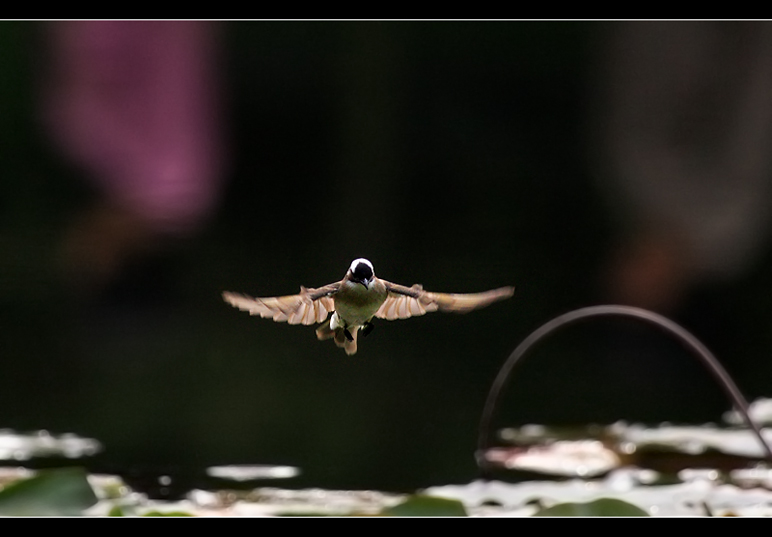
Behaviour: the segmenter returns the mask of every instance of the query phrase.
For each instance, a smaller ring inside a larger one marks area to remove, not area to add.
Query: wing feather
[[[308,325],[324,321],[330,312],[334,311],[334,302],[332,296],[339,288],[339,282],[318,288],[308,289],[302,286],[300,294],[275,297],[256,297],[225,291],[222,296],[226,302],[239,309],[264,318],[270,318],[277,322],[287,322],[292,325],[299,324]]]
[[[409,300],[408,303],[409,303],[410,311],[413,316],[418,316],[422,315],[426,313],[426,311],[420,301],[416,300]]]
[[[511,297],[514,292],[514,287],[504,287],[480,293],[461,294],[441,293],[434,293],[426,291],[419,285],[409,287],[403,286],[382,280],[389,292],[386,300],[375,314],[376,317],[389,320],[404,319],[435,311],[464,313],[487,306],[497,301]]]
[[[287,320],[288,324],[305,324],[305,318],[308,307],[310,304],[310,300],[308,303],[302,300],[301,300],[295,309],[289,316]]]

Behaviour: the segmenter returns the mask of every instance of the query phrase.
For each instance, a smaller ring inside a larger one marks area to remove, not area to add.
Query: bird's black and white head
[[[369,260],[362,258],[358,258],[352,262],[347,275],[350,280],[363,285],[367,288],[369,288],[370,284],[374,277],[374,269],[372,264]]]

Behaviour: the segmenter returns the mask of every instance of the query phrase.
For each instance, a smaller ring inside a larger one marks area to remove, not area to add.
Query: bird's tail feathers
[[[343,348],[347,340],[345,336],[345,331],[341,326],[333,330],[334,336],[334,341],[337,346]]]
[[[356,327],[349,329],[349,331],[352,337],[351,341],[347,339],[344,332],[344,343],[343,347],[347,355],[354,355],[357,351],[357,336],[359,327]],[[343,330],[342,328],[338,330]]]
[[[318,340],[325,340],[333,338],[335,343],[338,347],[343,348],[348,355],[354,355],[357,351],[357,339],[358,327],[348,330],[353,340],[349,340],[346,336],[346,331],[342,326],[335,329],[330,328],[330,321],[329,319],[315,330]]]
[[[319,340],[326,340],[331,338],[335,336],[335,330],[330,329],[330,319],[328,319],[316,329],[316,335]]]

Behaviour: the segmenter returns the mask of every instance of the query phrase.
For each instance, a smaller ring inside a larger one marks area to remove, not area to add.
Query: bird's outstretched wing
[[[297,324],[309,325],[325,321],[330,312],[334,311],[334,302],[332,296],[339,290],[340,282],[317,288],[308,289],[302,286],[300,294],[275,297],[266,297],[258,298],[226,291],[222,296],[225,301],[235,307],[248,312],[252,315],[259,315],[264,318],[271,318],[277,322],[287,322],[292,325]]]
[[[385,284],[388,291],[388,295],[386,300],[375,314],[376,317],[389,320],[404,319],[435,311],[463,313],[487,306],[491,303],[511,297],[514,292],[514,287],[504,287],[480,293],[462,294],[435,293],[426,291],[418,284],[408,287],[381,280]]]

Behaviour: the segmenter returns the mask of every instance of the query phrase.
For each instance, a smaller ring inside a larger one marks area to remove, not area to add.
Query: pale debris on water
[[[763,424],[772,424],[772,399],[760,398],[749,405],[749,415],[756,423]],[[734,425],[745,425],[744,420],[740,413],[735,410],[729,410],[722,415],[725,422]]]
[[[432,487],[421,492],[430,496],[460,500],[471,516],[530,516],[542,508],[565,502],[586,503],[602,498],[618,499],[639,507],[653,516],[772,516],[772,491],[756,488],[748,490],[721,482],[713,469],[695,469],[679,474],[688,482],[671,485],[649,486],[658,476],[654,471],[631,467],[611,471],[604,479],[591,480],[573,479],[561,482],[533,481],[513,484],[496,481],[476,481],[468,484]],[[109,476],[101,476],[96,480],[89,479],[101,500],[83,514],[94,516],[107,516],[117,507],[127,516],[139,516],[155,511],[164,513],[181,512],[199,516],[271,516],[293,514],[340,515],[374,515],[403,501],[406,496],[367,490],[349,491],[317,489],[292,490],[266,487],[247,491],[191,491],[184,500],[173,502],[150,500],[144,495],[125,488],[122,496],[117,498],[98,489],[122,484],[121,479]]]
[[[529,516],[539,508],[567,502],[585,503],[604,498],[615,498],[637,506],[654,516],[683,516],[734,515],[739,516],[772,515],[772,491],[760,489],[744,490],[737,486],[699,479],[674,485],[644,486],[643,479],[636,479],[629,468],[612,471],[604,480],[587,481],[576,479],[561,482],[533,481],[512,484],[496,481],[477,481],[464,485],[453,485],[432,487],[423,492],[430,495],[456,499],[463,502],[468,512],[475,516]]]
[[[639,425],[630,425],[621,433],[622,441],[629,442],[640,448],[646,446],[661,446],[670,447],[689,454],[699,454],[712,449],[728,454],[757,458],[764,457],[765,453],[757,437],[750,430],[719,429],[714,426],[664,426],[657,428],[649,428]],[[772,443],[772,430],[766,428],[761,432],[768,443]]]
[[[762,487],[768,489],[772,489],[772,470],[763,465],[758,465],[751,468],[734,469],[730,473],[730,477],[732,482],[743,488]]]
[[[89,474],[87,478],[90,485],[99,499],[103,500],[124,498],[133,494],[133,491],[120,476],[109,474]]]
[[[555,442],[542,446],[532,446],[524,448],[494,448],[487,451],[485,457],[488,462],[501,465],[509,469],[522,470],[554,475],[590,477],[604,474],[620,466],[620,460],[616,453],[604,446],[602,442],[595,440],[569,441],[565,440]]]
[[[199,514],[225,516],[275,516],[280,514],[371,515],[380,513],[384,508],[395,505],[404,499],[404,495],[392,494],[369,490],[356,490],[350,491],[315,489],[292,490],[269,487],[264,487],[245,492],[226,491],[212,492],[197,490],[191,491],[186,498],[200,509]]]
[[[257,465],[226,465],[206,468],[206,472],[209,476],[223,479],[227,479],[235,481],[245,481],[263,479],[284,479],[296,477],[300,474],[299,468],[291,466]]]
[[[51,435],[47,430],[41,430],[33,433],[25,434],[18,433],[8,429],[1,429],[0,434],[0,460],[27,460],[34,457],[55,456],[63,456],[69,458],[77,458],[94,455],[103,449],[101,445],[96,439],[84,438],[68,432],[57,436]]]
[[[21,467],[0,467],[0,490],[6,485],[22,479],[27,479],[36,475],[36,471]]]

